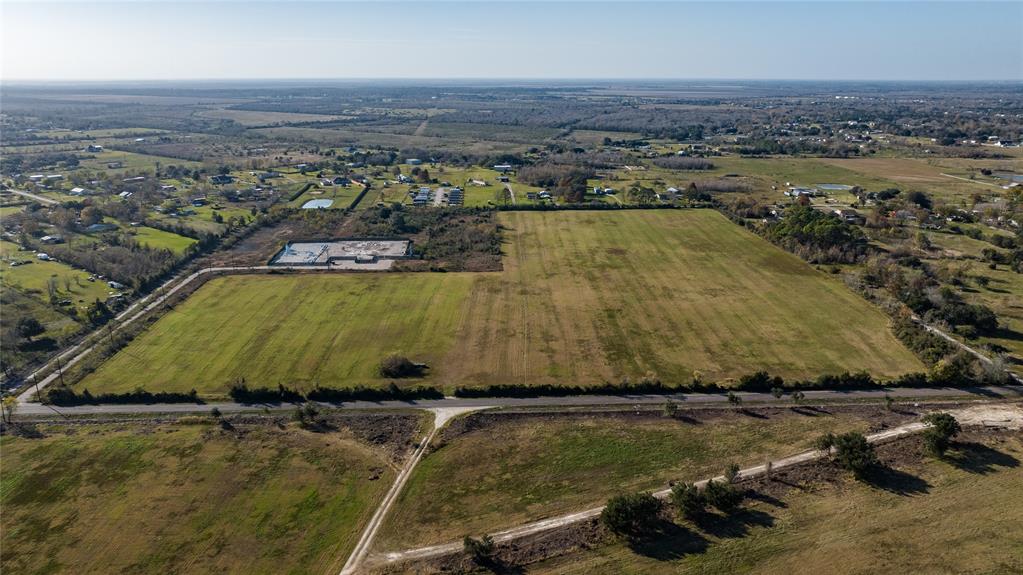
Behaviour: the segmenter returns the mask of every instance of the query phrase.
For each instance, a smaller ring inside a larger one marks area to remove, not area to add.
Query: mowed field
[[[474,279],[470,274],[417,274],[281,276],[235,276],[212,280],[78,385],[92,390],[128,391],[142,384],[148,389],[187,391],[194,388],[204,393],[224,394],[235,381],[243,378],[251,386],[288,386],[308,390],[316,385],[342,387],[358,384],[383,384],[376,374],[380,360],[391,353],[403,353],[437,367],[453,345],[460,310]]]
[[[432,366],[425,382],[444,386],[513,383],[590,384],[654,376],[670,383],[689,382],[697,373],[706,380],[719,381],[762,369],[788,377],[815,377],[823,373],[864,370],[881,377],[924,369],[921,363],[889,333],[887,317],[835,280],[714,213],[712,210],[618,212],[508,212],[500,215],[507,239],[503,273],[288,276],[282,275],[228,277],[211,281],[78,385],[94,391],[127,391],[136,387],[223,394],[231,382],[243,377],[251,385],[288,385],[307,389],[314,386],[386,385],[375,372],[381,358],[398,352]]]
[[[814,377],[822,373],[863,369],[884,377],[923,368],[919,361],[889,333],[887,317],[835,280],[715,213],[711,210],[617,212],[508,212],[500,219],[510,238],[503,273],[480,277],[462,316],[457,347],[447,362],[454,381],[482,384],[495,381],[506,383],[618,381],[650,374],[670,383],[690,381],[696,371],[707,380],[717,381],[762,369],[788,377]]]
[[[214,424],[124,424],[40,426],[41,437],[29,438],[4,435],[0,440],[3,456],[3,477],[0,485],[2,561],[0,571],[7,573],[337,573],[355,543],[355,538],[395,475],[389,458],[383,451],[359,442],[344,432],[316,433],[270,425],[224,431]]]

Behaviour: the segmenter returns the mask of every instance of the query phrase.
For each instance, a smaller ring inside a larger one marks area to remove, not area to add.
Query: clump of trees
[[[628,539],[639,538],[656,530],[663,506],[663,502],[649,493],[643,493],[616,495],[609,500],[600,517],[603,524],[615,535]]]
[[[853,263],[858,261],[867,253],[867,240],[859,228],[846,222],[834,215],[825,213],[807,206],[796,206],[786,210],[784,219],[769,224],[766,229],[767,238],[809,261],[816,263]]]
[[[403,378],[418,377],[422,376],[426,368],[425,365],[413,362],[409,358],[399,355],[391,355],[382,360],[379,369],[380,375],[389,378]]]

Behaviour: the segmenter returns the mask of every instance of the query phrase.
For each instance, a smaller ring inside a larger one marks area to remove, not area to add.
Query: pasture
[[[338,572],[362,527],[395,474],[384,451],[360,442],[344,431],[319,434],[295,429],[257,426],[240,431],[224,431],[209,422],[152,423],[58,427],[41,425],[38,439],[5,435],[0,439],[4,460],[4,475],[0,490],[3,557],[0,567],[5,573],[165,573],[178,572],[253,573]]]
[[[529,573],[540,575],[652,575],[690,573],[717,575],[755,573],[761,574],[822,573],[845,575],[871,573],[966,573],[1006,574],[1023,572],[1023,492],[1017,487],[1023,479],[1020,466],[1023,448],[1020,437],[1005,435],[967,444],[951,452],[947,462],[928,458],[898,469],[885,487],[847,480],[839,484],[807,485],[771,503],[748,501],[745,517],[759,520],[760,525],[740,525],[739,535],[699,535],[706,538],[707,549],[694,552],[691,539],[667,540],[640,554],[619,543],[570,554],[529,567]]]
[[[89,273],[58,261],[44,261],[37,259],[35,251],[23,251],[17,244],[3,240],[0,244],[0,285],[16,289],[43,303],[49,303],[49,284],[53,283],[55,297],[59,300],[71,299],[71,305],[84,312],[97,299],[105,301],[111,291],[105,282],[100,281],[88,282]],[[10,265],[15,261],[30,262],[15,266]]]
[[[810,448],[814,436],[830,431],[865,430],[868,422],[850,414],[817,414],[810,416],[784,410],[770,415],[694,414],[700,419],[662,417],[658,414],[520,415],[495,415],[487,424],[470,426],[470,430],[442,442],[420,462],[384,524],[376,550],[385,551],[442,543],[492,531],[597,506],[613,493],[661,489],[671,480],[693,481],[719,474],[728,461],[748,466]]]
[[[251,385],[289,385],[306,389],[317,383],[332,387],[387,384],[376,373],[376,365],[388,354],[399,353],[432,366],[424,382],[443,386],[544,383],[581,385],[655,376],[668,383],[686,383],[697,377],[717,382],[763,369],[785,377],[812,378],[824,373],[865,370],[881,378],[924,369],[921,363],[889,333],[887,318],[841,283],[709,210],[619,212],[509,212],[499,215],[507,237],[503,272],[478,273],[228,277],[212,280],[78,385],[94,391],[128,391],[143,383],[151,390],[199,391],[205,394],[224,394],[231,382],[243,377]]]

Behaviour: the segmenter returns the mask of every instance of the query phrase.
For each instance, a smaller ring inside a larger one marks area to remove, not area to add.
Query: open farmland
[[[251,385],[275,386],[279,383],[309,390],[316,384],[337,387],[380,382],[376,372],[380,360],[388,354],[405,352],[418,359],[438,366],[453,344],[459,311],[474,278],[469,274],[359,275],[277,276],[236,276],[212,280],[80,384],[92,390],[128,391],[144,383],[148,389],[211,392],[225,393],[232,382],[243,377]],[[146,382],[138,381],[138,373],[146,373]],[[191,369],[202,364],[203,370]]]
[[[344,431],[321,434],[266,425],[225,431],[209,423],[192,425],[147,423],[61,427],[41,426],[38,439],[3,435],[2,529],[3,561],[0,567],[5,573],[110,573],[115,572],[148,573],[194,572],[227,573],[338,572],[354,542],[354,538],[393,477],[392,463],[384,451],[360,442]]]
[[[886,317],[839,283],[711,211],[680,211],[504,213],[501,220],[511,238],[502,274],[480,276],[462,317],[458,347],[448,361],[453,381],[476,383],[587,382],[654,375],[668,382],[689,381],[697,371],[706,379],[718,380],[762,369],[789,377],[813,377],[821,373],[863,369],[884,377],[923,368],[889,333]]]
[[[619,543],[571,554],[529,567],[529,573],[540,575],[653,575],[682,573],[723,574],[757,573],[761,574],[824,573],[842,575],[873,573],[963,573],[1009,574],[1023,572],[1023,492],[1018,487],[1023,479],[1019,460],[1023,459],[1023,444],[1018,434],[989,437],[977,436],[953,451],[946,462],[929,458],[897,468],[888,485],[877,486],[847,479],[837,484],[804,485],[779,499],[748,503],[747,518],[761,520],[737,530],[739,534],[707,535],[705,551],[683,536],[680,541],[664,540],[642,553]]]
[[[339,386],[386,384],[375,372],[381,358],[397,352],[432,366],[426,382],[445,386],[502,383],[551,383],[588,384],[652,375],[670,383],[687,382],[697,373],[711,382],[763,369],[791,378],[863,369],[882,377],[923,369],[921,363],[887,330],[887,318],[841,284],[711,211],[638,211],[619,213],[502,213],[508,239],[503,273],[228,277],[211,281],[78,385],[94,391],[128,391],[143,383],[150,389],[223,394],[231,383],[243,377],[250,385]]]
[[[695,411],[675,420],[655,413],[625,413],[557,415],[519,414],[467,416],[477,420],[443,436],[436,449],[421,461],[385,523],[377,550],[386,551],[441,543],[600,505],[609,496],[618,492],[661,489],[671,480],[693,481],[718,474],[728,460],[746,466],[811,447],[815,434],[867,429],[868,422],[855,414],[781,411],[767,414],[747,415]],[[472,454],[488,453],[482,461]]]

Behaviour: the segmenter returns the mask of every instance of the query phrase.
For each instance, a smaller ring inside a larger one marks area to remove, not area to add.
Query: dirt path
[[[55,200],[34,194],[28,192],[16,190],[7,190],[13,193],[45,204],[52,205],[57,205],[61,202]]]
[[[947,177],[969,182],[982,185],[994,186],[995,187],[1001,187],[995,183],[979,181],[971,179],[964,177],[952,175],[951,174],[941,173],[940,175]]]
[[[509,194],[511,201],[512,205],[516,205],[516,197],[514,191],[512,187],[509,183],[506,183],[505,186]]]
[[[1016,405],[993,405],[977,406],[950,411],[962,424],[1013,429],[1023,429],[1023,406]],[[604,510],[602,506],[558,517],[538,521],[490,534],[496,543],[504,543],[597,517]],[[369,564],[384,564],[433,558],[461,552],[463,545],[460,541],[446,544],[372,555],[369,559]],[[914,422],[866,436],[870,443],[882,442],[916,433],[926,428],[923,422]],[[817,450],[810,450],[771,462],[772,471],[822,458],[824,454]],[[738,476],[744,478],[754,477],[766,472],[766,463],[740,470]],[[722,481],[724,477],[719,476],[696,482],[696,487],[704,487],[709,480]],[[668,498],[671,489],[664,489],[653,493],[658,498]]]
[[[434,417],[432,428],[428,435],[413,452],[369,521],[342,570],[340,575],[350,575],[356,573],[366,557],[378,531],[392,505],[399,495],[415,467],[419,462],[437,432],[451,419],[462,414],[487,408],[483,407],[471,407],[467,408],[437,408],[427,410],[433,413]]]

